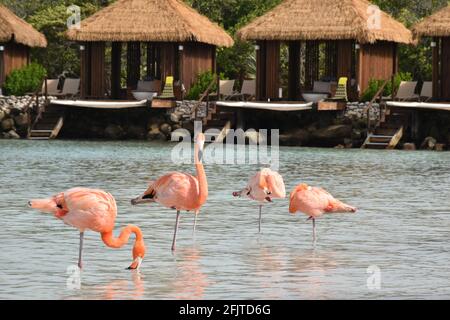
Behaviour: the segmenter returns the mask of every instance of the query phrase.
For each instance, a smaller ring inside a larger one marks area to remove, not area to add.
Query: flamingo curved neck
[[[199,196],[197,200],[199,204],[199,206],[203,205],[205,203],[208,196],[208,187],[206,174],[204,168],[202,161],[203,161],[203,147],[200,147],[198,143],[195,146],[195,163],[196,167],[197,175],[199,190]]]
[[[120,248],[127,244],[132,233],[136,234],[135,235],[135,241],[133,249],[133,257],[139,256],[143,256],[145,253],[145,247],[142,233],[139,227],[132,225],[130,225],[121,230],[119,237],[115,238],[113,232],[114,231],[105,232],[101,233],[102,239],[106,246],[113,248]]]

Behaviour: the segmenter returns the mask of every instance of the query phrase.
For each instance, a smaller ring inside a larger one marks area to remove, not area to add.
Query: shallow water
[[[149,180],[172,170],[193,172],[192,165],[175,165],[170,161],[171,145],[134,142],[0,141],[1,184],[0,203],[0,299],[304,299],[450,298],[450,153],[308,149],[300,148],[280,148],[280,170],[290,191],[299,182],[322,186],[341,199],[361,209],[357,214],[328,216],[318,221],[318,242],[313,246],[311,225],[304,216],[289,216],[287,199],[265,206],[262,235],[257,234],[257,205],[245,199],[232,199],[231,193],[244,186],[248,176],[259,167],[252,165],[206,165],[211,194],[199,217],[196,236],[192,236],[193,214],[183,214],[176,255],[172,255],[170,248],[175,218],[173,211],[154,205],[131,207],[130,200],[144,191]],[[148,252],[140,273],[125,270],[131,261],[131,244],[119,250],[106,248],[96,233],[88,232],[85,240],[84,263],[80,289],[73,288],[69,269],[78,259],[78,232],[50,216],[32,211],[25,206],[30,198],[46,197],[74,186],[100,188],[111,192],[116,198],[119,209],[116,229],[130,223],[139,225],[144,231]],[[380,289],[369,286],[367,269],[371,266],[380,270]]]

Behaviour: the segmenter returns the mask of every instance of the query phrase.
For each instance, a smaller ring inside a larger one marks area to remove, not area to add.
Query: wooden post
[[[186,48],[184,44],[180,43],[176,49],[178,52],[178,79],[180,83],[181,96],[181,100],[184,100],[184,94],[183,90],[184,84],[183,78],[184,80],[184,56]]]
[[[90,73],[91,77],[90,84],[90,95],[94,98],[105,99],[106,88],[105,55],[105,42],[95,42],[90,45],[91,49],[90,56],[91,60],[90,65]]]
[[[121,99],[121,72],[122,50],[122,42],[112,42],[111,61],[111,93],[112,99]]]
[[[288,69],[289,67],[288,94],[289,100],[294,101],[299,100],[300,96],[300,41],[289,41],[289,64]]]
[[[140,42],[129,42],[127,46],[127,89],[135,90],[140,79],[141,53],[140,46]]]
[[[91,85],[90,86],[91,80],[91,43],[80,43],[80,49],[84,47],[84,50],[80,50],[80,88],[80,95],[82,99],[85,99],[91,95],[90,91]]]
[[[266,43],[263,41],[258,41],[255,48],[256,50],[256,100],[261,101],[266,100],[266,81],[265,77],[266,73]]]
[[[433,62],[432,78],[433,92],[433,98],[436,99],[440,99],[441,97],[441,80],[440,65],[441,67],[440,58],[440,51],[441,43],[440,38],[433,38],[433,40],[436,44],[437,45],[432,48]]]
[[[5,74],[4,57],[4,50],[6,50],[6,48],[5,44],[1,43],[0,42],[0,46],[4,47],[2,48],[4,49],[0,51],[0,88],[2,87],[5,80]]]
[[[266,99],[279,99],[280,77],[280,41],[267,41],[266,44],[266,62],[265,60],[266,68],[265,66],[266,72],[265,78],[266,82]]]

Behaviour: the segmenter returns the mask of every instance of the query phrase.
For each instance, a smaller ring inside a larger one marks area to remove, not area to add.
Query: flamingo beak
[[[144,194],[136,198],[131,200],[131,204],[134,206],[141,204],[147,203],[151,203],[155,201],[154,200],[152,196],[144,193]]]
[[[140,267],[142,263],[143,259],[144,258],[138,257],[137,257],[127,269],[128,270],[139,270]]]
[[[52,199],[38,199],[34,200],[28,201],[28,205],[30,208],[38,210],[44,213],[50,213],[52,214],[56,212],[58,208],[56,202]]]

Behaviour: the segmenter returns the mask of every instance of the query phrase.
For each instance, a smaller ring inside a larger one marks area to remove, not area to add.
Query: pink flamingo
[[[172,251],[176,251],[176,242],[180,219],[181,211],[193,211],[195,215],[194,230],[195,232],[196,220],[201,208],[206,202],[208,195],[208,186],[206,174],[202,163],[205,138],[204,134],[198,133],[195,145],[195,164],[197,173],[196,177],[189,174],[175,172],[167,174],[163,176],[154,182],[151,182],[147,190],[140,196],[135,199],[131,200],[132,205],[144,203],[158,203],[163,206],[177,211],[175,228],[172,245]]]
[[[238,192],[234,192],[233,195],[235,197],[240,197],[245,196],[260,203],[259,208],[259,233],[261,233],[262,213],[262,207],[264,203],[271,202],[275,198],[286,198],[285,185],[282,176],[278,173],[267,168],[260,171],[250,178],[246,187],[242,190]]]
[[[75,188],[58,194],[46,199],[32,200],[28,203],[31,208],[39,210],[43,212],[52,214],[66,224],[76,228],[80,231],[80,240],[78,265],[81,270],[82,266],[82,255],[84,235],[86,230],[90,230],[100,233],[103,241],[108,247],[115,248],[120,248],[126,244],[132,232],[136,237],[133,249],[133,261],[128,269],[138,269],[145,255],[146,250],[142,233],[138,227],[133,225],[129,225],[122,230],[118,238],[114,238],[113,232],[115,221],[117,214],[117,207],[114,197],[110,194],[101,190],[97,190],[84,188]]]
[[[321,188],[311,187],[306,184],[299,184],[293,191],[290,196],[290,203],[289,212],[293,214],[301,212],[309,216],[309,220],[313,220],[313,240],[316,241],[316,228],[315,219],[322,216],[323,214],[334,213],[355,213],[357,209],[336,199],[328,192]]]

